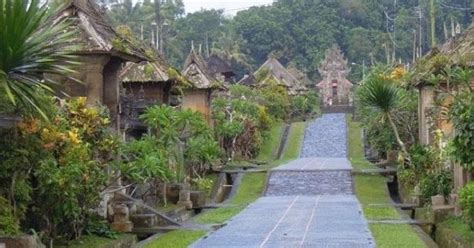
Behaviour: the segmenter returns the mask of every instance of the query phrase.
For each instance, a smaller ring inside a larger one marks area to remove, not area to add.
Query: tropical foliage
[[[158,155],[156,159],[169,166],[168,171],[173,172],[172,179],[177,182],[183,182],[186,176],[195,177],[200,177],[209,167],[214,160],[218,158],[219,154],[219,149],[213,135],[212,130],[201,113],[190,110],[176,110],[171,107],[162,105],[149,108],[141,117],[144,122],[151,130],[150,136],[145,138],[149,142],[156,142],[155,152],[162,152],[161,160]],[[150,156],[146,153],[139,152],[143,156]]]
[[[213,50],[233,54],[234,58],[246,56],[246,61],[255,69],[267,59],[268,54],[273,53],[284,63],[294,62],[298,67],[309,73],[311,77],[318,77],[317,66],[324,57],[324,52],[335,43],[340,45],[350,61],[357,64],[352,69],[350,79],[355,82],[362,78],[363,64],[370,65],[395,62],[412,63],[414,35],[416,35],[416,55],[427,52],[432,45],[431,41],[430,4],[430,0],[422,0],[418,1],[406,0],[393,1],[339,0],[332,1],[280,0],[270,6],[254,7],[239,11],[233,18],[229,18],[229,13],[222,10],[203,10],[184,15],[183,1],[172,1],[162,1],[162,19],[167,23],[164,34],[166,42],[166,58],[178,67],[182,65],[189,51],[193,40],[197,47],[202,43],[203,53],[207,57]],[[129,25],[139,38],[143,26],[144,39],[150,42],[152,33],[157,27],[150,25],[155,19],[153,1],[149,0],[133,5],[131,0],[119,0],[124,4],[112,6],[109,12],[118,25]],[[449,2],[453,6],[459,6],[467,10],[448,8],[439,3],[435,4],[436,22],[434,33],[437,41],[446,40],[454,30],[458,22],[463,30],[470,22],[468,7],[472,2],[468,0],[454,0]],[[239,71],[240,76],[247,72],[248,68],[242,66]]]
[[[48,17],[48,8],[46,4],[41,5],[39,0],[26,1],[18,0],[1,0],[0,6],[0,96],[6,96],[10,103],[16,106],[21,106],[23,110],[33,110],[34,113],[39,113],[46,119],[48,114],[44,110],[45,103],[41,99],[41,95],[37,92],[54,93],[58,82],[43,77],[42,73],[61,75],[69,75],[73,73],[72,66],[76,64],[74,57],[69,54],[72,49],[72,42],[74,38],[74,32],[68,28],[69,23],[64,21],[45,27],[44,22]],[[65,49],[56,49],[60,47]]]
[[[474,183],[471,183],[467,185],[460,191],[460,204],[463,210],[463,214],[465,219],[470,226],[473,231],[474,229]]]
[[[376,125],[387,122],[393,133],[396,142],[405,156],[409,156],[405,143],[401,138],[399,128],[396,124],[395,120],[396,112],[404,108],[403,104],[405,96],[400,86],[396,85],[396,81],[400,79],[397,75],[392,76],[392,68],[382,68],[375,68],[368,77],[364,80],[362,85],[358,88],[357,95],[360,106],[367,113],[374,113],[370,116],[375,116]]]
[[[17,221],[21,223],[22,231],[31,228],[37,230],[43,230],[43,234],[46,239],[54,239],[59,238],[68,239],[80,237],[94,214],[89,210],[96,208],[100,200],[100,193],[114,177],[114,173],[105,173],[107,168],[115,168],[114,162],[119,150],[117,140],[108,128],[109,122],[107,111],[101,107],[90,108],[85,106],[86,98],[80,98],[63,103],[62,107],[56,110],[54,119],[50,122],[43,121],[34,118],[26,119],[20,124],[15,132],[4,131],[2,138],[2,151],[0,155],[0,176],[1,180],[0,195],[7,198]]]

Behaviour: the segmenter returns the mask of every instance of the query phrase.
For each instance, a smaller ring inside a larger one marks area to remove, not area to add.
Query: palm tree
[[[391,80],[386,78],[381,75],[370,75],[361,87],[359,91],[359,99],[362,106],[370,108],[379,113],[382,120],[388,120],[394,134],[397,142],[405,156],[409,159],[405,143],[401,140],[398,129],[393,119],[393,114],[403,101],[403,95],[401,91]]]
[[[4,94],[11,104],[27,109],[32,109],[47,119],[41,99],[41,92],[54,93],[54,86],[58,84],[50,79],[43,77],[44,73],[55,75],[69,75],[74,72],[71,67],[77,64],[73,56],[67,52],[73,49],[72,45],[75,33],[69,29],[69,22],[60,22],[47,26],[43,25],[48,17],[48,9],[46,4],[40,5],[39,0],[26,1],[22,0],[0,0],[0,94]]]
[[[246,67],[246,68],[250,68],[249,60],[248,56],[241,51],[241,47],[243,43],[243,39],[233,32],[226,32],[221,35],[213,45],[212,49],[212,53],[218,56],[222,59],[229,62],[234,61]]]

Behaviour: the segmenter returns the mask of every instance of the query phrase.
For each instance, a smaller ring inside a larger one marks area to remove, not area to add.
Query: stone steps
[[[354,108],[353,106],[345,105],[333,105],[331,106],[323,106],[321,107],[322,113],[326,114],[329,113],[352,113],[354,112]]]
[[[310,195],[353,195],[352,175],[350,170],[331,170],[309,171],[283,171],[272,171],[268,178],[267,188],[265,192],[265,196],[273,196]]]

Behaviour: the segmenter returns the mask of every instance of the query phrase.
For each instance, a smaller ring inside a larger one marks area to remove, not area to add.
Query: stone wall
[[[87,103],[92,105],[98,103],[106,105],[109,109],[114,128],[119,122],[118,116],[119,86],[118,74],[121,68],[122,60],[116,58],[112,58],[108,55],[90,55],[80,55],[80,60],[81,64],[75,69],[78,73],[69,76],[81,82],[80,83],[66,77],[54,76],[48,76],[63,84],[61,90],[67,94],[62,96],[80,97],[79,96],[87,97]]]
[[[0,248],[40,248],[45,247],[40,244],[37,244],[36,239],[34,236],[28,235],[24,235],[20,236],[0,236]]]
[[[184,109],[191,109],[195,111],[197,111],[201,113],[205,116],[206,120],[210,121],[211,116],[210,95],[210,90],[206,89],[189,89],[191,90],[186,90],[184,93],[183,99],[182,106]]]
[[[430,127],[431,125],[429,115],[430,109],[432,109],[434,105],[434,88],[431,86],[421,86],[419,90],[418,116],[419,120],[419,136],[421,144],[427,145],[430,144],[431,138],[431,134],[430,136],[431,131]]]
[[[124,84],[124,88],[125,88],[127,94],[133,94],[134,98],[137,99],[139,95],[140,89],[141,91],[142,87],[145,93],[143,98],[147,101],[155,101],[159,103],[163,103],[165,102],[164,91],[165,83],[135,83],[131,82],[133,83],[128,83]]]

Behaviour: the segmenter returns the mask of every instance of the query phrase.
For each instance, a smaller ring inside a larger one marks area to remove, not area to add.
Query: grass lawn
[[[249,205],[260,197],[263,191],[267,175],[266,173],[249,173],[244,175],[239,188],[235,196],[230,202],[230,206],[217,209],[206,212],[196,217],[195,222],[203,224],[220,224],[225,222],[239,213]],[[279,145],[279,139],[283,130],[283,124],[280,123],[273,127],[270,133],[270,137],[266,140],[258,159],[259,160],[272,161],[267,166],[269,168],[276,166],[292,159],[296,159],[299,155],[300,148],[306,124],[302,122],[292,123],[286,147],[281,160],[273,161],[275,152]],[[199,231],[182,230],[169,232],[160,237],[154,241],[148,244],[145,248],[153,248],[157,247],[164,248],[170,247],[175,248],[185,248],[205,235],[207,232]]]
[[[470,228],[462,219],[458,218],[451,218],[441,223],[440,226],[450,229],[455,233],[461,236],[462,239],[467,242],[471,245],[474,246],[474,232]]]
[[[282,123],[276,123],[271,129],[261,149],[259,154],[256,159],[256,160],[263,161],[268,161],[273,160],[277,149],[278,149],[280,138],[284,129],[284,124]]]
[[[202,214],[196,217],[195,221],[202,224],[224,223],[229,219],[237,214],[250,204],[260,197],[263,191],[264,186],[266,178],[266,173],[250,173],[243,176],[241,184],[235,196],[230,202],[231,207],[226,207],[213,210]]]
[[[149,243],[143,247],[146,248],[178,248],[182,247],[183,248],[187,247],[207,233],[203,231],[177,230],[179,231],[173,231],[165,234],[161,236],[154,242]]]
[[[284,152],[283,152],[281,160],[286,161],[294,159],[299,157],[300,149],[301,151],[302,139],[303,139],[305,130],[306,124],[305,122],[294,122],[296,123],[292,123],[288,137]]]
[[[399,219],[400,215],[396,209],[390,206],[384,207],[370,207],[369,204],[389,204],[391,201],[388,191],[385,178],[378,175],[358,175],[354,177],[356,194],[362,206],[365,215],[368,220],[393,219]],[[422,240],[409,225],[370,224],[369,226],[378,247],[383,248],[407,247],[411,248],[426,247],[425,243]],[[361,124],[351,121],[351,116],[347,115],[347,121],[349,128],[349,158],[352,164],[355,169],[365,169],[374,168],[376,167],[366,160],[364,156],[360,125]]]
[[[119,242],[119,239],[124,238],[133,238],[132,235],[122,234],[117,237],[117,239],[111,239],[103,237],[101,237],[93,235],[86,235],[82,236],[79,240],[72,241],[70,242],[66,245],[54,245],[54,247],[63,248],[101,248],[110,247],[114,243]]]

